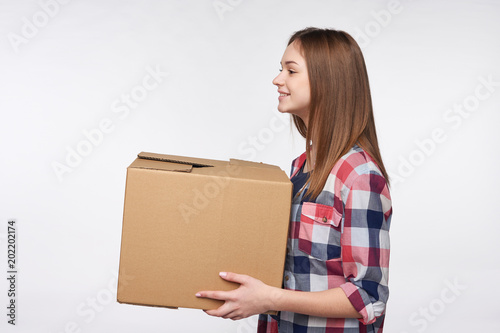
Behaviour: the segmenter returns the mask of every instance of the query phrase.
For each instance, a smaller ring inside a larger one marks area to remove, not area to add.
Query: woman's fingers
[[[226,302],[218,308],[216,309],[208,310],[204,310],[207,314],[212,316],[221,317],[225,319],[233,319],[233,318],[238,316],[238,315],[236,311],[233,307],[232,305],[228,304],[228,302]]]
[[[220,272],[219,274],[224,280],[241,284],[243,284],[247,282],[249,277],[246,275],[229,272]]]
[[[196,297],[209,298],[219,300],[226,300],[230,299],[231,291],[201,291],[196,293]],[[246,283],[249,277],[246,275],[238,274],[230,272],[220,272],[219,274],[224,280],[241,284]]]
[[[247,275],[228,272],[219,272],[220,277],[227,281],[241,284],[238,288],[228,291],[201,291],[195,294],[198,297],[219,300],[225,302],[218,308],[204,311],[209,315],[235,320],[242,319],[254,314],[265,312],[264,298],[263,294],[265,294],[264,288],[268,287],[260,281]]]
[[[197,295],[194,296],[201,298],[209,298],[217,300],[221,300],[224,301],[229,299],[229,292],[223,291],[201,291],[195,294]]]

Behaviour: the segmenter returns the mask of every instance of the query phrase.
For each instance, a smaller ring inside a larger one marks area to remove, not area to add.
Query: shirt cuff
[[[358,318],[359,321],[365,325],[369,325],[376,321],[377,317],[383,314],[385,309],[379,309],[380,314],[376,317],[375,313],[374,304],[370,300],[368,294],[363,289],[356,286],[352,282],[348,282],[341,285],[340,287],[344,292],[356,311],[358,311],[362,318]]]

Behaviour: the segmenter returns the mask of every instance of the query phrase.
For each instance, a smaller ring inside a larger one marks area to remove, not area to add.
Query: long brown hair
[[[312,161],[312,144],[315,148],[315,163],[308,180],[309,186],[307,193],[314,199],[320,194],[335,163],[356,144],[372,157],[388,183],[389,179],[383,163],[379,149],[374,120],[368,77],[363,55],[356,41],[346,32],[337,30],[313,28],[306,28],[293,34],[289,40],[288,45],[296,41],[301,50],[306,62],[309,77],[311,97],[308,124],[296,115],[292,115],[294,123],[298,131],[306,140],[307,160]]]

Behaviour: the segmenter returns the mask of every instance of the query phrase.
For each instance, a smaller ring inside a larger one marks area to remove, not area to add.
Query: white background
[[[296,132],[291,133],[288,116],[277,113],[277,92],[271,81],[278,72],[280,60],[290,34],[307,26],[332,27],[350,32],[362,46],[369,73],[381,150],[392,179],[393,208],[390,295],[385,332],[493,332],[498,327],[499,232],[498,203],[500,72],[499,64],[500,2],[492,0],[460,1],[237,1],[115,1],[1,1],[0,6],[0,140],[1,144],[0,223],[1,274],[0,285],[0,331],[11,332],[254,332],[256,316],[240,323],[210,317],[198,310],[177,310],[116,304],[115,275],[118,268],[126,168],[140,151],[145,151],[219,159],[238,158],[277,164],[288,172],[290,161],[304,151],[304,142]],[[17,219],[19,258],[17,326],[7,325],[6,236],[8,219]],[[79,147],[88,153],[58,176],[53,165],[66,165],[67,154]],[[85,146],[85,131],[93,132],[103,120],[111,123],[107,133],[94,136],[95,144]],[[150,70],[163,72],[155,88],[147,91],[140,86]],[[139,99],[125,116],[123,96],[134,94]]]

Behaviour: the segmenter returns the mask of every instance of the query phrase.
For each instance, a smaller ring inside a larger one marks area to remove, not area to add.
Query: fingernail
[[[197,297],[201,297],[201,294],[200,293],[196,293],[195,296]]]
[[[227,272],[221,272],[218,274],[222,277],[226,277],[227,276]]]

